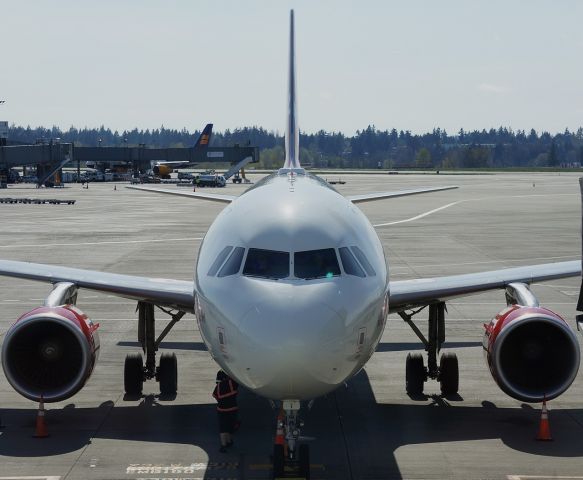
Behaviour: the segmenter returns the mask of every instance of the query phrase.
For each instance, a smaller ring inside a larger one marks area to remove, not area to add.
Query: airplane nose
[[[316,384],[321,381],[319,373],[325,353],[337,349],[342,343],[345,321],[341,312],[336,311],[331,305],[315,298],[304,298],[294,295],[270,295],[265,301],[259,302],[241,317],[240,328],[251,348],[251,352],[247,369],[250,375],[262,384],[271,386],[269,395],[274,395],[273,390],[286,390],[282,397],[293,398],[294,391],[301,385],[301,391],[309,390],[309,384]]]
[[[344,319],[332,307],[322,302],[309,302],[296,299],[290,299],[278,298],[259,303],[246,312],[241,321],[241,327],[250,335],[254,336],[257,342],[265,346],[271,346],[275,348],[292,349],[309,348],[314,345],[326,344],[343,331]]]

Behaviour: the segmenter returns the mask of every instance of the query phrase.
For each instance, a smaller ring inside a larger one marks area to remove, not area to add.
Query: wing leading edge
[[[412,189],[389,192],[380,192],[346,196],[346,198],[354,203],[360,203],[379,200],[420,194],[455,189],[460,188],[457,186],[446,186],[442,187],[435,187]]]
[[[185,281],[161,278],[152,278],[119,274],[50,265],[15,261],[0,260],[0,276],[5,276],[51,283],[70,282],[81,288],[112,294],[117,296],[166,306],[189,312],[194,312],[194,285],[192,281]]]
[[[159,188],[155,188],[132,186],[126,186],[126,188],[131,189],[144,191],[148,192],[159,193],[192,198],[207,200],[222,203],[230,203],[236,199],[236,196],[219,194],[192,192],[178,191],[166,189]]]
[[[475,294],[489,290],[502,289],[512,282],[532,283],[570,277],[580,276],[582,268],[581,260],[517,267],[484,272],[441,277],[416,279],[390,282],[390,295],[389,304],[391,313],[459,297]]]
[[[152,278],[111,273],[50,265],[6,260],[0,260],[0,276],[5,276],[52,283],[71,282],[81,288],[107,293],[138,301],[145,301],[178,309],[183,311],[194,312],[194,285],[192,281],[186,281],[162,278]],[[484,272],[441,277],[394,281],[390,283],[390,312],[392,313],[437,302],[497,289],[504,289],[509,283],[516,282],[531,283],[581,275],[581,261],[574,261],[518,267]]]

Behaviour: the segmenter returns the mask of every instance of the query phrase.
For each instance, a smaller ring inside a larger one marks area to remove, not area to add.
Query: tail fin
[[[299,132],[297,120],[296,85],[295,50],[294,17],[294,11],[290,10],[290,36],[289,59],[288,88],[287,123],[286,124],[285,149],[285,158],[284,169],[297,169],[301,168],[299,160]]]
[[[194,144],[194,148],[205,148],[209,146],[210,141],[212,134],[213,123],[208,123],[205,127],[202,132],[195,145]]]

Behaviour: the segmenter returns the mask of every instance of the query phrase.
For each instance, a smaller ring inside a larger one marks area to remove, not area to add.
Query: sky
[[[555,133],[583,126],[583,2],[575,0],[538,1],[490,0],[437,1],[345,0],[18,0],[0,0],[0,101],[0,119],[24,126],[94,127],[102,125],[117,130],[161,127],[195,130],[212,121],[217,131],[255,125],[281,132],[285,123],[286,82],[289,10],[295,8],[299,126],[304,132],[341,131],[349,136],[371,124],[382,130],[394,128],[421,133],[440,127],[453,132],[502,126]]]

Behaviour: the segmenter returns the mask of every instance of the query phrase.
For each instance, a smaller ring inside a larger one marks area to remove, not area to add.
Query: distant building
[[[560,168],[581,168],[581,162],[561,162],[560,164]]]

